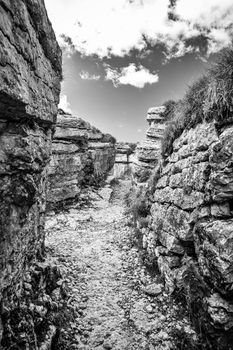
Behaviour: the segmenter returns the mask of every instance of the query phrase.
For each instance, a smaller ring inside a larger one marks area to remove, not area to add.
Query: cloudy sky
[[[178,99],[183,96],[185,90],[206,68],[210,61],[214,60],[218,51],[231,43],[233,28],[232,22],[233,16],[233,0],[86,0],[45,0],[48,13],[59,42],[63,50],[63,80],[60,104],[62,108],[90,122],[104,131],[110,133],[122,141],[141,141],[147,127],[145,120],[146,112],[149,107],[159,105],[169,99]]]

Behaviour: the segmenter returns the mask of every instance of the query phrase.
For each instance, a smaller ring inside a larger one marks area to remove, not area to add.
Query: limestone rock
[[[51,24],[48,18],[44,4],[37,0],[21,1],[14,2],[3,0],[0,6],[0,38],[1,42],[0,55],[0,67],[1,71],[0,78],[1,110],[3,110],[1,120],[5,116],[11,119],[21,119],[27,115],[31,119],[38,119],[45,122],[53,123],[55,119],[59,97],[61,73],[61,52],[56,40]]]
[[[212,146],[210,152],[210,164],[211,168],[210,187],[211,193],[214,201],[219,202],[227,201],[232,200],[233,196],[233,174],[232,169],[233,149],[233,145],[232,141],[233,135],[233,126],[229,126],[219,137],[219,141]]]
[[[209,279],[211,285],[224,295],[228,296],[233,295],[233,278],[232,271],[233,233],[233,219],[226,219],[224,220],[212,220],[209,222],[198,223],[195,230],[195,238],[196,252],[197,250],[200,269],[205,277]]]
[[[7,328],[16,317],[24,314],[25,298],[29,299],[32,291],[28,283],[24,285],[24,276],[31,266],[36,257],[43,258],[44,248],[44,219],[46,195],[47,167],[50,159],[51,149],[51,138],[56,119],[60,91],[61,69],[61,51],[56,40],[52,27],[47,15],[44,2],[39,0],[17,1],[1,0],[0,5],[0,129],[0,195],[1,199],[0,208],[0,303],[5,306],[0,311],[4,330],[2,342],[3,348],[21,347],[15,343],[21,328],[28,328],[35,339],[31,339],[31,347],[37,342],[33,321],[29,317],[25,319],[26,325],[22,326],[23,318],[16,333]],[[25,338],[29,337],[25,332]],[[3,309],[8,310],[6,314]],[[11,339],[7,338],[11,335]]]
[[[171,293],[177,288],[184,288],[184,282],[187,301],[195,300],[196,314],[192,316],[198,318],[206,333],[210,338],[214,348],[227,349],[232,342],[233,318],[232,314],[233,274],[232,258],[233,254],[232,236],[233,228],[233,175],[232,169],[233,159],[233,125],[229,124],[218,130],[214,122],[203,122],[188,130],[184,130],[182,134],[173,142],[173,152],[164,163],[158,159],[158,165],[153,167],[158,169],[156,181],[147,183],[148,193],[152,192],[150,199],[151,206],[149,224],[147,230],[140,232],[143,236],[143,246],[147,251],[149,259],[157,262],[160,271],[164,278],[166,287]],[[152,109],[149,114],[149,121],[161,123],[158,116],[160,110]],[[158,138],[153,141],[156,152],[160,153],[158,141],[161,129],[159,128],[157,134]],[[152,138],[154,129],[146,136]],[[189,268],[195,266],[194,270]]]
[[[49,179],[48,191],[47,193],[48,209],[57,208],[66,204],[71,203],[78,202],[84,187],[95,185],[99,185],[100,181],[107,177],[108,173],[114,165],[115,155],[115,141],[113,137],[104,134],[99,130],[80,118],[71,115],[59,110],[55,132],[53,140],[52,157],[48,171]]]
[[[216,293],[212,295],[210,296],[212,297],[206,298],[209,313],[214,323],[218,323],[224,326],[225,330],[230,330],[233,326],[233,316],[232,318],[233,310],[233,306],[226,302],[219,294]]]
[[[161,284],[151,284],[141,289],[145,292],[145,293],[151,296],[156,296],[162,293],[162,290],[163,288]]]
[[[148,110],[147,116],[147,120],[149,127],[146,133],[146,139],[136,147],[136,155],[134,161],[133,160],[134,166],[134,170],[135,176],[140,178],[140,174],[141,170],[149,169],[150,171],[157,164],[160,158],[161,150],[161,140],[163,136],[165,128],[165,123],[163,117],[163,113],[165,109],[164,105],[159,107],[153,107]]]

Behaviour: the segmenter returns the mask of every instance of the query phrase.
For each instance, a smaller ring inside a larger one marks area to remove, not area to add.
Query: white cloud
[[[232,27],[233,19],[233,0],[196,0],[191,2],[186,0],[177,0],[176,13],[179,17],[182,22],[189,26],[189,28],[193,28],[198,29],[199,34],[206,34],[208,41],[208,54],[216,52],[223,48],[227,46],[231,43],[233,35]]]
[[[117,87],[120,85],[130,85],[138,88],[142,88],[147,84],[151,84],[159,82],[159,78],[157,74],[153,74],[147,69],[141,65],[137,68],[135,64],[131,63],[128,67],[124,67],[120,69],[113,69],[109,67],[106,68],[106,75],[105,79],[107,80],[111,80],[112,81],[114,86]]]
[[[189,21],[193,24],[197,24],[201,26],[208,27],[215,26],[213,25],[224,27],[229,26],[232,22],[232,18],[233,4],[232,0],[197,0],[193,1],[181,0],[177,0],[176,12],[181,18],[181,19]]]
[[[231,44],[231,39],[227,33],[222,29],[212,29],[209,35],[209,43],[208,52],[209,54],[218,51],[218,50],[228,46]]]
[[[93,75],[85,71],[81,71],[79,75],[80,75],[81,79],[86,80],[94,80],[96,81],[100,79],[100,75],[97,75],[93,74]]]
[[[72,111],[70,107],[70,103],[69,103],[66,95],[61,95],[60,97],[60,101],[58,107],[59,108],[63,110],[65,112],[72,114]]]
[[[154,43],[164,43],[167,47],[169,51],[177,55],[182,55],[186,52],[183,48],[185,40],[197,35],[204,34],[208,35],[211,51],[216,51],[229,42],[230,38],[230,25],[232,24],[233,12],[233,0],[197,0],[193,1],[185,0],[177,0],[176,10],[175,12],[178,17],[178,21],[168,21],[168,10],[169,0],[137,0],[133,1],[123,0],[103,0],[99,1],[93,0],[55,0],[46,0],[49,15],[58,36],[63,33],[71,38],[75,48],[83,54],[88,55],[96,54],[100,57],[108,56],[112,55],[123,56],[129,53],[131,49],[136,48],[142,51],[146,46],[141,34],[146,36],[148,40]],[[220,38],[219,32],[215,32],[219,30],[222,34],[222,40]]]

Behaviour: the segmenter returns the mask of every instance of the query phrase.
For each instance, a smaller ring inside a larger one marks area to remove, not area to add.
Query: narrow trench
[[[113,349],[118,350],[131,350],[176,349],[174,334],[186,327],[189,331],[190,337],[195,336],[189,323],[184,315],[180,315],[179,308],[168,295],[160,282],[158,275],[150,273],[143,264],[141,252],[134,242],[134,229],[130,224],[125,212],[124,195],[128,190],[131,182],[123,180],[113,189],[108,185],[101,189],[98,196],[93,194],[93,206],[79,210],[71,209],[69,211],[52,215],[47,218],[47,234],[46,245],[52,253],[52,257],[61,269],[69,296],[67,307],[64,316],[64,322],[61,326],[52,348],[58,350],[93,350]]]

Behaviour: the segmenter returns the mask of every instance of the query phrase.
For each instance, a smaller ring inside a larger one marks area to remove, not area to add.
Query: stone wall
[[[182,300],[186,299],[189,309],[190,315],[200,332],[207,336],[210,349],[232,349],[233,339],[233,243],[233,147],[233,125],[229,123],[225,125],[218,126],[213,122],[199,124],[190,130],[185,130],[179,138],[173,142],[173,152],[166,160],[161,160],[157,170],[152,194],[150,198],[151,208],[148,227],[141,229],[143,234],[143,244],[150,258],[158,263],[159,270],[164,278],[167,287],[171,293],[178,291]]]
[[[22,295],[24,279],[35,257],[42,258],[44,247],[44,218],[45,206],[46,168],[50,158],[51,137],[56,117],[60,90],[61,70],[61,52],[50,23],[42,0],[20,0],[14,1],[0,0],[0,146],[0,290],[0,311],[1,315],[0,328],[0,343],[3,336],[3,345],[10,348],[14,334],[11,324],[12,311],[17,305]]]
[[[136,144],[129,143],[123,142],[118,142],[116,145],[116,157],[114,167],[114,177],[117,178],[123,178],[124,176],[128,176],[131,174],[132,168],[133,159],[135,155],[135,152]]]
[[[91,186],[98,186],[112,168],[115,160],[115,139],[111,136],[102,132],[85,121],[72,115],[66,114],[61,109],[58,115],[57,124],[53,140],[52,155],[49,170],[49,185],[47,199],[48,205],[48,209],[57,208],[69,203],[78,202],[81,193],[84,187]]]

